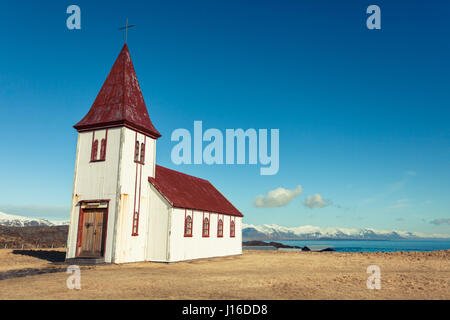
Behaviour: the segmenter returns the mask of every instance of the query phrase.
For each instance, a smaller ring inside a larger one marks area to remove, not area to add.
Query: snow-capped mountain
[[[387,231],[377,230],[370,228],[357,229],[339,228],[334,227],[324,228],[313,226],[286,227],[275,225],[259,225],[243,224],[243,229],[242,234],[243,240],[324,240],[328,239],[345,240],[390,240],[413,239],[450,238],[450,236],[439,234],[427,235],[420,233],[404,231]]]
[[[68,225],[68,222],[52,221],[44,219],[32,218],[25,217],[21,216],[8,214],[0,212],[0,225],[11,227],[15,227],[36,226],[49,226]]]

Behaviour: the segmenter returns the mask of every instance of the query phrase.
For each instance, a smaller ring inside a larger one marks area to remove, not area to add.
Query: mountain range
[[[450,239],[450,235],[438,234],[427,235],[422,233],[403,231],[386,231],[370,228],[352,229],[348,228],[328,227],[326,228],[308,225],[295,227],[286,227],[272,224],[272,225],[265,224],[259,225],[247,224],[243,224],[242,237],[244,241],[255,240],[402,240],[406,239],[410,240],[419,239]],[[0,226],[13,227],[44,226],[61,226],[68,225],[69,221],[53,221],[45,219],[31,218],[0,212]]]
[[[68,225],[68,221],[51,221],[46,219],[32,218],[25,217],[21,216],[8,214],[0,212],[0,225],[10,227],[17,227],[40,226],[55,226]]]
[[[285,227],[276,225],[269,225],[265,224],[261,225],[243,224],[242,236],[244,240],[331,240],[398,240],[437,239],[450,239],[449,235],[438,234],[428,235],[416,232],[400,231],[387,231],[377,230],[370,228],[355,229],[331,227],[325,228],[314,226]]]

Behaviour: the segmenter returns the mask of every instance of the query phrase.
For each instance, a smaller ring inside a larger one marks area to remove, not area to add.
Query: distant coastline
[[[323,228],[309,225],[294,227],[286,227],[272,224],[271,226],[267,224],[259,225],[243,224],[242,235],[244,241],[258,240],[261,241],[309,241],[313,240],[322,241],[341,241],[364,240],[368,241],[373,240],[379,241],[384,240],[388,241],[395,240],[438,240],[443,241],[450,240],[450,235],[444,234],[426,234],[415,232],[396,230],[387,231],[370,228],[352,229],[348,228],[330,227]]]
[[[350,252],[388,252],[415,251],[420,252],[429,251],[450,250],[450,239],[438,240],[434,239],[414,240],[341,240],[332,240],[282,240],[266,242],[264,241],[244,241],[243,243],[244,247],[254,243],[264,243],[268,246],[272,245],[276,248],[302,248],[306,247],[312,251],[320,251],[324,249],[332,249],[327,251]]]
[[[255,241],[310,241],[338,241],[336,242],[343,241],[356,241],[354,242],[363,241],[387,241],[385,242],[394,241],[391,239],[366,239],[344,238],[337,238],[339,239],[333,238],[312,238],[314,239],[308,238],[280,238],[266,239],[262,239],[244,238],[242,242]],[[395,239],[395,241],[406,241],[404,242],[411,241],[449,241],[450,243],[450,238],[418,238],[416,239]]]

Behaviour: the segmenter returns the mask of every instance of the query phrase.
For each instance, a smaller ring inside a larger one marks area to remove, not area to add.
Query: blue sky
[[[71,127],[87,113],[123,44],[123,33],[117,30],[127,19],[137,26],[129,31],[128,44],[152,122],[162,134],[157,146],[157,162],[162,165],[208,179],[245,214],[244,222],[253,224],[306,225],[406,230],[427,233],[450,233],[450,129],[450,37],[449,4],[441,1],[128,1],[2,1],[0,9],[0,33],[3,45],[0,51],[0,151],[0,211],[59,220],[67,219],[72,190],[77,132]],[[193,120],[202,120],[204,128],[280,129],[280,170],[276,176],[260,176],[259,165],[174,165],[169,156],[175,143],[170,141],[171,133],[178,128],[193,129]],[[304,191],[283,207],[255,208],[255,198],[278,188],[293,190],[300,185]],[[373,3],[381,7],[382,30],[367,30],[365,9]],[[66,7],[75,3],[81,7],[81,30],[67,30]],[[306,197],[320,194],[326,206],[311,208],[305,206]]]

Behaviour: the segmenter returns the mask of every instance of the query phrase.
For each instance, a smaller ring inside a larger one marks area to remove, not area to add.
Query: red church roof
[[[79,131],[85,131],[100,128],[104,128],[121,126],[125,126],[148,135],[154,138],[159,138],[161,135],[154,127],[150,119],[136,75],[127,45],[126,43],[122,49],[91,108],[85,117],[73,127]]]
[[[192,209],[197,210],[243,217],[243,216],[209,181],[156,165],[155,178],[149,177],[149,181],[174,207]]]

